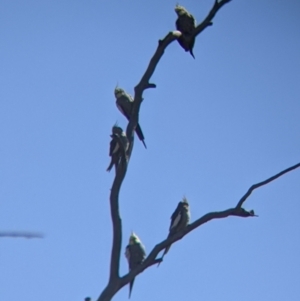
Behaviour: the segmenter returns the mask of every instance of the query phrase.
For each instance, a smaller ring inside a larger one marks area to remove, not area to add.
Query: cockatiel
[[[114,91],[114,92],[116,99],[116,104],[118,108],[121,112],[127,119],[129,122],[131,115],[134,100],[132,96],[124,91],[122,88],[116,87]],[[145,148],[147,148],[144,140],[145,140],[142,130],[139,124],[140,123],[138,123],[135,130],[139,138],[143,143]]]
[[[129,243],[126,248],[125,253],[125,255],[127,259],[129,267],[129,270],[132,270],[141,265],[144,260],[145,260],[146,256],[145,248],[139,238],[136,234],[132,232],[129,239]],[[135,278],[130,282],[129,293],[129,298],[130,298]]]
[[[196,21],[194,17],[183,7],[177,4],[175,7],[175,11],[178,16],[177,20],[176,21],[176,29],[182,33],[182,35],[177,39],[182,48],[186,51],[189,51],[193,58],[195,59],[195,57],[193,53],[193,49],[195,41],[195,37],[191,37],[193,32],[196,27]]]
[[[126,153],[128,149],[129,143],[126,134],[122,129],[121,127],[117,126],[117,124],[115,124],[112,129],[112,135],[109,135],[112,139],[110,143],[109,156],[111,157],[111,161],[106,171],[110,171],[115,164],[115,169],[116,171],[119,164],[122,157],[124,155],[126,159]]]
[[[182,201],[178,203],[177,207],[173,213],[171,217],[171,223],[170,225],[168,238],[185,228],[189,223],[190,219],[190,214],[189,205],[187,199],[184,197]],[[171,246],[172,245],[168,245],[164,251],[162,258],[166,255],[169,250]],[[158,265],[159,266],[160,262]]]

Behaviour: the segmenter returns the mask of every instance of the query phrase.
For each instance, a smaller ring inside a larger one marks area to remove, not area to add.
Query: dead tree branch
[[[163,40],[159,40],[158,47],[150,61],[148,66],[145,72],[137,86],[135,88],[135,102],[142,102],[142,95],[143,91],[149,88],[154,88],[157,86],[153,83],[149,83],[152,76],[161,58],[162,57],[167,46],[177,39],[177,31],[173,32],[169,32]],[[218,1],[216,0],[211,10],[207,16],[195,29],[194,36],[198,36],[204,29],[213,24],[212,20],[220,8],[232,0],[226,0]]]
[[[135,269],[131,271],[127,274],[122,277],[120,282],[121,286],[125,286],[127,284],[135,277],[151,266],[162,261],[162,258],[156,258],[160,252],[166,248],[169,245],[181,239],[189,233],[204,224],[214,219],[226,218],[230,216],[244,217],[251,217],[256,216],[251,214],[251,211],[246,210],[241,207],[243,203],[250,195],[253,190],[257,188],[267,184],[285,174],[299,167],[300,167],[300,163],[286,169],[262,182],[255,184],[250,187],[245,195],[240,200],[235,208],[231,208],[223,211],[213,212],[208,213],[204,215],[186,227],[186,228],[161,242],[154,247],[145,260],[142,265]]]
[[[250,195],[251,195],[252,191],[256,189],[273,181],[286,173],[287,173],[299,167],[300,167],[300,163],[297,164],[288,168],[273,176],[269,178],[264,181],[258,183],[251,186],[246,193],[240,200],[237,205],[236,208],[241,208],[242,205]]]
[[[129,148],[127,152],[127,161],[123,161],[119,166],[111,189],[110,198],[110,208],[113,227],[113,240],[111,253],[109,282],[99,297],[97,301],[109,301],[119,289],[128,283],[136,275],[140,273],[145,269],[161,261],[161,259],[156,259],[157,254],[169,243],[169,241],[165,241],[155,247],[146,260],[139,268],[120,278],[119,272],[122,236],[122,223],[119,210],[119,195],[122,183],[125,177],[132,151],[134,142],[134,133],[139,120],[139,112],[143,97],[144,90],[150,88],[155,88],[156,84],[150,83],[150,79],[156,68],[168,45],[177,39],[177,31],[173,32],[169,32],[163,40],[160,40],[157,48],[145,72],[140,81],[135,88],[134,103],[132,110],[131,117],[126,130],[126,133],[129,140]],[[194,34],[196,36],[202,32],[207,27],[212,25],[212,20],[220,8],[231,0],[222,0],[219,2],[215,0],[213,7],[203,22],[196,27]],[[174,241],[183,237],[186,233],[182,233],[182,237],[173,236]],[[239,209],[233,209],[236,211],[230,211],[232,216]],[[195,222],[187,228],[191,230]],[[210,218],[218,218],[215,212],[215,216]],[[221,213],[217,213],[221,216],[219,218],[223,217]]]

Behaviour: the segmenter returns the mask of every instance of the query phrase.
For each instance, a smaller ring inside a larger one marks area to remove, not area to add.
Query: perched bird
[[[139,238],[136,234],[132,232],[129,239],[129,243],[126,248],[125,253],[129,266],[129,270],[132,270],[141,265],[144,260],[145,260],[146,256],[145,248]],[[129,298],[130,298],[135,278],[130,283],[129,294]]]
[[[191,36],[193,32],[196,27],[196,21],[194,17],[183,7],[177,4],[175,7],[175,11],[178,16],[177,20],[176,21],[176,29],[182,33],[182,35],[177,39],[182,48],[187,52],[188,50],[194,59],[195,59],[195,57],[193,53],[193,49],[195,41],[195,37]]]
[[[171,223],[170,225],[168,238],[172,236],[183,229],[189,224],[190,218],[190,214],[189,205],[187,199],[184,197],[182,201],[178,203],[177,207],[173,213],[171,217]],[[169,250],[171,246],[170,244],[164,251],[162,258],[166,255]],[[158,265],[159,266],[160,262]]]
[[[132,96],[124,91],[124,90],[118,87],[116,87],[114,91],[114,92],[116,99],[116,104],[118,108],[121,112],[127,119],[129,122],[131,115],[134,100]],[[144,140],[145,140],[142,130],[139,124],[140,123],[138,123],[135,130],[139,138],[143,143],[145,147],[146,148],[147,148]]]
[[[120,147],[118,141],[117,135],[110,135],[110,136],[112,139],[110,143],[109,155],[111,158],[110,164],[109,165],[107,169],[107,171],[110,171],[115,164],[115,169],[116,171],[119,163],[120,157]]]
[[[106,171],[110,171],[115,164],[115,169],[116,171],[119,164],[122,157],[122,156],[126,158],[126,153],[128,149],[129,143],[126,134],[122,129],[121,127],[117,126],[117,124],[115,124],[112,129],[112,135],[109,135],[112,139],[110,143],[109,156],[111,157],[111,161]]]

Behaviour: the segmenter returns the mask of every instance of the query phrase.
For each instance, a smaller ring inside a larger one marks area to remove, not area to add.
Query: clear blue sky
[[[0,0],[0,230],[42,231],[47,237],[37,240],[0,238],[0,300],[82,301],[86,295],[96,299],[107,282],[111,239],[111,226],[108,198],[114,174],[105,172],[109,162],[108,151],[111,127],[117,121],[125,128],[127,124],[115,106],[113,90],[117,83],[131,93],[144,71],[160,39],[175,27],[174,1],[77,1],[17,1]],[[127,264],[123,254],[131,229],[138,233],[148,252],[167,236],[171,213],[184,194],[189,199],[193,220],[208,212],[233,207],[250,186],[300,161],[300,2],[296,0],[277,1],[235,0],[221,9],[214,20],[214,25],[198,36],[194,50],[196,61],[175,42],[167,49],[153,77],[158,89],[145,91],[139,119],[146,138],[147,151],[137,139],[120,198],[123,227],[121,273],[127,272]],[[255,209],[260,218],[245,219],[232,217],[211,222],[199,228],[173,246],[160,268],[150,268],[136,279],[131,300],[252,301],[300,301],[299,273],[300,269],[300,223],[299,219],[300,169],[254,192],[245,204],[246,209]],[[207,15],[213,0],[179,2],[191,11],[199,22]],[[127,300],[128,286],[115,295],[114,301]]]

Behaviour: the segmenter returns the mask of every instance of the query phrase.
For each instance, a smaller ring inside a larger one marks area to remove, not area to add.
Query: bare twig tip
[[[152,83],[148,83],[146,87],[146,89],[151,88],[156,88],[156,84]]]

